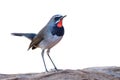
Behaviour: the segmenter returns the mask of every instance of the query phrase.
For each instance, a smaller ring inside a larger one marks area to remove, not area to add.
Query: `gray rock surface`
[[[47,73],[47,72],[38,73],[34,73],[18,74],[0,74],[0,80],[120,80],[120,67],[93,67],[91,68],[87,68],[80,70],[69,70],[71,69],[65,70],[60,70],[56,72],[55,71],[51,71]]]

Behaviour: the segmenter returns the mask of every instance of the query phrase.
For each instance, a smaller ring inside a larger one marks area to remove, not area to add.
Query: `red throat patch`
[[[60,28],[62,27],[62,19],[57,23],[57,27]]]

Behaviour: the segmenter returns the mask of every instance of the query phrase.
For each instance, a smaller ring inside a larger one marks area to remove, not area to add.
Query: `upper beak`
[[[61,17],[61,19],[62,19],[68,15],[63,15],[65,16]]]
[[[67,16],[68,15],[64,15],[63,18]]]

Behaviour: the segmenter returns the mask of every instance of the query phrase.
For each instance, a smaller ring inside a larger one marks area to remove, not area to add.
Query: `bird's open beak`
[[[60,20],[61,20],[67,16],[68,15],[65,15],[61,17]]]
[[[61,19],[62,19],[68,15],[64,15]]]

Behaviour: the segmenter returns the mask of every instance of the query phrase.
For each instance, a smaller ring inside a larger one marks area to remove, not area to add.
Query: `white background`
[[[37,72],[41,72],[45,71],[44,68],[41,56],[41,49],[39,48],[35,50],[31,50],[27,51],[28,45],[29,47],[30,40],[27,39],[23,37],[19,37],[11,36],[11,34],[9,33],[16,32],[33,32],[38,33],[41,28],[44,27],[49,20],[53,15],[58,14],[67,15],[67,17],[63,19],[63,24],[65,28],[65,34],[61,42],[53,48],[52,47],[51,52],[50,54],[56,65],[59,69],[80,69],[89,67],[104,66],[120,66],[120,0],[0,0],[0,73],[22,73]],[[53,67],[46,54],[45,57],[48,69],[52,69]]]

